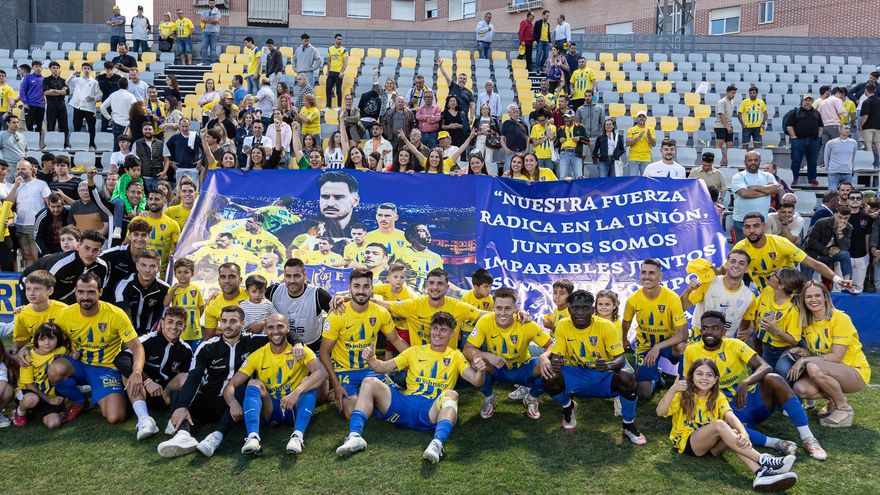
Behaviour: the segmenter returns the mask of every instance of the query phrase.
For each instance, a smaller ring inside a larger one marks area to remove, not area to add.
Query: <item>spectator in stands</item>
[[[418,128],[421,133],[421,142],[429,148],[437,147],[438,141],[437,137],[442,118],[442,111],[435,101],[433,90],[427,89],[424,96],[424,104],[416,110],[415,116]]]
[[[6,113],[3,118],[6,125],[6,129],[0,132],[0,158],[10,165],[11,170],[6,179],[10,183],[14,181],[15,173],[16,169],[15,165],[25,156],[28,150],[28,143],[27,136],[20,129],[20,121],[18,117],[11,113]]]
[[[753,150],[746,153],[745,158],[745,170],[736,173],[731,179],[731,190],[734,194],[733,219],[733,244],[745,238],[743,234],[743,219],[748,213],[755,212],[762,214],[765,219],[770,207],[770,198],[779,193],[780,187],[772,174],[759,170],[760,162],[760,153]]]
[[[88,183],[84,181],[79,181],[77,189],[78,200],[72,203],[69,207],[69,214],[71,223],[77,227],[80,231],[93,230],[99,232],[104,236],[108,236],[109,224],[108,214],[93,201],[89,191]]]
[[[354,105],[354,93],[348,93],[343,99],[343,106],[340,115],[340,130],[345,129],[350,143],[356,146],[360,143],[365,135],[365,129],[361,121],[361,116],[360,109]],[[432,103],[434,101],[433,92],[429,89],[426,93],[426,101],[428,101],[428,94],[429,92]]]
[[[536,115],[536,124],[531,128],[530,135],[530,139],[533,150],[533,154],[537,162],[538,168],[553,170],[554,166],[553,159],[553,152],[556,135],[556,129],[552,122],[551,114],[547,111],[543,110]]]
[[[249,162],[250,150],[255,147],[265,148],[271,150],[274,146],[272,139],[268,136],[264,135],[264,127],[261,121],[256,121],[251,124],[250,134],[243,137],[241,141],[241,154],[245,156],[244,160],[240,157],[239,161],[245,163]],[[247,119],[247,114],[244,118]]]
[[[180,63],[186,65],[190,65],[194,62],[192,60],[194,49],[192,39],[192,33],[194,29],[194,25],[190,19],[184,16],[183,10],[178,8],[176,12],[177,19],[175,20],[176,30],[175,42],[176,44],[176,52],[179,57]]]
[[[303,100],[306,95],[314,95],[315,93],[313,87],[309,81],[309,79],[306,74],[299,73],[296,77],[296,84],[291,89],[292,105],[298,109],[304,106]],[[279,104],[280,106],[280,99]]]
[[[40,169],[36,175],[36,179],[42,180],[48,184],[54,179],[55,172],[55,168],[54,164],[55,160],[55,155],[49,152],[46,152],[41,155],[40,162]]]
[[[553,39],[554,43],[560,53],[564,53],[568,47],[568,43],[571,39],[571,26],[565,19],[564,15],[560,14],[557,19],[557,24],[554,29]]]
[[[725,96],[718,100],[715,107],[716,119],[713,127],[716,138],[716,147],[722,150],[721,166],[728,166],[728,151],[734,142],[734,136],[732,122],[732,118],[735,110],[733,101],[737,93],[737,89],[735,85],[727,85]]]
[[[799,246],[804,230],[804,226],[805,222],[803,217],[795,211],[795,203],[783,202],[776,211],[768,214],[766,225],[766,233],[781,236],[787,239],[793,243]]]
[[[477,107],[481,108],[483,104],[488,104],[490,110],[490,114],[497,119],[501,119],[501,104],[500,95],[495,90],[495,85],[493,81],[490,80],[485,82],[485,91],[479,94],[477,101]]]
[[[148,18],[143,15],[143,7],[139,5],[137,9],[137,15],[131,18],[130,25],[132,32],[131,38],[133,43],[132,47],[137,53],[141,53],[145,51],[149,51],[148,38],[152,30],[152,27]]]
[[[19,89],[19,98],[22,103],[25,118],[26,130],[41,133],[41,146],[42,144],[42,126],[45,115],[45,96],[43,90],[42,61],[33,61],[33,73],[27,64],[23,64],[19,67],[25,74],[21,81]]]
[[[52,61],[49,65],[51,74],[43,79],[43,91],[46,101],[46,117],[47,131],[54,132],[57,124],[59,130],[64,133],[64,148],[69,150],[69,133],[66,97],[69,93],[69,90],[65,80],[60,75],[60,64],[56,61]]]
[[[99,86],[101,94],[101,102],[103,106],[106,102],[113,93],[119,89],[119,81],[122,77],[116,73],[115,66],[112,61],[104,61],[104,72],[96,77],[97,82]],[[110,119],[102,118],[101,132],[110,132]]]
[[[872,150],[874,154],[873,168],[880,168],[880,162],[878,162],[878,155],[880,155],[880,98],[876,94],[876,84],[868,84],[864,86],[863,91],[866,98],[861,105],[859,120],[860,137],[866,149]]]
[[[6,74],[5,70],[0,69],[0,130],[5,129],[5,122],[3,122],[2,118],[10,109],[14,108],[17,103],[15,92],[7,83]]]
[[[37,247],[35,241],[35,216],[43,207],[48,206],[48,196],[52,193],[46,183],[35,178],[37,163],[36,159],[29,157],[24,157],[18,163],[14,184],[5,199],[16,206],[15,233],[23,262],[23,268],[32,265],[37,259]]]
[[[244,88],[244,80],[242,76],[238,74],[234,74],[231,86],[232,93],[233,99],[233,104],[236,106],[240,106],[244,98],[249,92]]]
[[[112,59],[112,61],[118,71],[128,74],[132,68],[137,68],[137,60],[131,55],[129,53],[128,47],[126,43],[123,42],[116,45],[118,55]]]
[[[167,97],[164,104],[166,117],[165,117],[161,127],[163,131],[163,136],[170,136],[177,132],[181,121],[186,120],[183,115],[180,101],[174,97]]]
[[[870,263],[869,244],[869,238],[872,232],[874,220],[863,209],[863,195],[861,191],[853,191],[848,198],[848,202],[851,212],[849,222],[852,228],[850,247],[853,275],[853,293],[857,294],[864,291],[866,277]]]
[[[800,107],[786,114],[788,118],[783,120],[791,140],[791,167],[793,175],[792,186],[798,185],[801,163],[805,158],[807,163],[807,174],[808,180],[811,185],[817,186],[817,160],[822,129],[822,119],[818,111],[812,108],[813,94],[807,93],[803,95]]]
[[[125,22],[126,18],[120,14],[120,10],[119,6],[113,6],[112,10],[112,14],[105,23],[110,27],[110,37],[109,41],[111,47],[115,47],[121,43],[125,43]]]
[[[572,106],[575,111],[575,120],[579,122],[583,125],[590,143],[594,143],[599,136],[605,133],[605,128],[606,116],[604,107],[596,103],[593,97],[594,93],[592,89],[586,89],[583,93],[582,104],[577,107]],[[576,87],[580,82],[577,75],[572,78],[572,85]],[[574,104],[574,99],[570,101]],[[590,72],[592,78],[592,72]]]
[[[199,154],[200,141],[197,133],[190,131],[190,121],[187,119],[182,119],[179,123],[179,132],[171,136],[166,143],[169,153],[169,164],[170,170],[174,170],[179,181],[184,175],[191,177],[197,184],[199,175],[196,165]],[[260,127],[262,130],[262,123],[260,122]]]
[[[383,134],[392,144],[395,150],[400,148],[403,144],[398,136],[398,132],[402,130],[407,135],[417,125],[414,114],[410,109],[406,108],[406,100],[400,95],[396,101],[395,107],[390,111],[386,113],[383,122]]]
[[[163,134],[165,121],[168,115],[167,108],[165,102],[160,101],[158,97],[158,90],[153,86],[148,86],[146,94],[147,94],[145,105],[149,116],[153,121],[157,136],[162,138]]]
[[[159,50],[162,52],[171,52],[173,49],[174,38],[176,33],[177,27],[171,15],[170,11],[166,11],[163,16],[163,20],[159,25]]]
[[[855,181],[854,168],[854,163],[858,146],[855,140],[850,137],[850,127],[847,123],[837,127],[839,130],[839,136],[828,141],[825,146],[824,155],[824,159],[827,169],[829,185],[828,186],[829,190],[836,190],[841,180]],[[822,113],[821,108],[831,107],[827,101],[820,109],[820,113]],[[837,99],[832,95],[831,100]],[[823,125],[823,130],[828,128]]]
[[[468,118],[467,113],[459,106],[460,100],[450,93],[446,100],[445,108],[442,114],[442,120],[441,129],[447,131],[451,140],[452,145],[458,147],[463,143],[469,133]]]
[[[880,79],[880,71],[875,71],[870,73],[866,81],[861,83],[857,83],[850,88],[847,93],[848,98],[857,103],[860,99],[865,91],[866,85],[876,85],[878,79]]]
[[[627,162],[627,176],[643,176],[646,168],[651,163],[651,148],[655,145],[656,141],[654,129],[646,127],[647,114],[644,110],[637,112],[636,121],[636,125],[628,130],[626,136],[626,145],[629,149],[629,154]]]
[[[661,143],[661,160],[652,163],[647,166],[643,174],[645,177],[685,179],[687,176],[686,169],[675,161],[677,150],[677,143],[669,138],[665,138]]]
[[[493,176],[497,175],[497,165],[494,160],[494,150],[500,148],[500,123],[499,119],[492,115],[488,102],[480,106],[480,113],[474,120],[470,127],[478,133],[473,141],[473,149],[471,153],[478,152],[484,163],[484,167]]]
[[[301,43],[295,51],[291,60],[291,63],[297,75],[305,75],[309,87],[314,86],[317,71],[324,65],[321,57],[316,48],[310,44],[310,36],[306,33],[301,34]]]
[[[550,53],[551,29],[549,22],[549,18],[550,14],[549,10],[543,10],[541,19],[534,23],[534,39],[537,44],[536,49],[535,67],[539,75],[543,73],[545,65]]]
[[[624,144],[625,138],[617,131],[615,119],[606,118],[603,123],[603,132],[595,139],[592,154],[593,162],[598,164],[599,172],[599,177],[614,177],[618,174],[615,169],[615,162],[621,159],[625,151]]]
[[[780,186],[780,191],[775,195],[771,195],[771,209],[777,209],[778,207],[784,200],[783,195],[790,193],[792,193],[792,197],[795,197],[792,190],[786,182],[778,176],[778,170],[776,164],[772,162],[766,163],[763,168],[764,171],[771,174]]]
[[[424,94],[427,89],[425,85],[425,78],[420,74],[416,74],[414,80],[414,85],[406,99],[407,103],[409,109],[414,111],[423,105],[424,101]]]
[[[379,153],[382,159],[382,163],[379,168],[384,169],[391,165],[393,156],[393,148],[390,142],[383,137],[383,127],[381,122],[375,121],[371,127],[371,138],[364,141],[363,151],[365,155],[369,156],[374,153]]]
[[[515,154],[524,153],[529,144],[529,126],[522,120],[519,107],[515,104],[508,104],[507,111],[509,118],[502,123],[500,135],[501,141],[501,146],[505,153],[505,170],[509,170],[510,162],[512,158]]]
[[[446,80],[449,87],[449,91],[448,95],[456,98],[458,104],[457,108],[467,115],[465,115],[465,120],[469,120],[469,116],[475,114],[476,108],[476,100],[471,90],[466,87],[468,80],[468,75],[464,73],[460,73],[457,81],[453,81],[449,74],[448,74],[438,58],[434,61],[439,67],[440,72]],[[446,107],[448,108],[448,98]]]
[[[35,216],[34,223],[34,239],[36,244],[39,257],[61,252],[60,237],[60,231],[66,225],[72,223],[69,209],[58,195],[53,193],[49,195],[46,199],[47,206],[39,211]]]
[[[563,114],[563,125],[557,129],[555,141],[559,156],[558,172],[557,177],[560,179],[585,177],[584,168],[584,157],[589,155],[589,139],[583,126],[575,120],[575,114],[569,109]]]
[[[721,193],[727,189],[723,175],[718,169],[714,168],[715,155],[711,152],[704,152],[701,157],[701,163],[700,167],[694,167],[689,173],[688,178],[702,180],[707,186],[713,186]]]
[[[845,93],[844,88],[835,88],[829,91],[829,96],[816,108],[822,119],[822,127],[819,164],[828,164],[825,155],[824,149],[829,141],[840,136],[840,129],[841,121],[847,114],[843,104],[843,100]]]
[[[754,143],[754,148],[760,148],[762,144],[762,137],[765,129],[768,116],[765,101],[757,97],[758,89],[753,86],[748,89],[748,98],[743,100],[740,105],[738,112],[738,118],[742,127],[741,142],[743,148],[748,150],[750,141]]]
[[[247,84],[247,94],[256,95],[260,85],[262,54],[262,50],[256,46],[253,37],[248,36],[244,38],[244,52],[247,56],[247,61],[245,77]]]
[[[557,88],[560,88],[560,84],[564,85],[570,73],[570,69],[566,58],[561,49],[554,45],[551,49],[551,54],[546,63],[544,68],[549,88],[555,95]],[[542,85],[542,90],[544,89]]]
[[[493,41],[495,33],[494,26],[492,23],[492,13],[486,12],[483,20],[479,21],[476,27],[476,34],[477,48],[481,59],[491,59],[491,45]]]
[[[119,147],[119,151],[112,152],[110,160],[111,171],[117,171],[118,169],[124,161],[126,157],[132,154],[131,147],[132,140],[130,134],[122,133],[116,140]]]
[[[544,97],[539,94],[536,97],[535,101],[533,105],[533,110],[528,116],[528,122],[529,126],[534,126],[537,122],[536,116],[544,111],[553,112],[545,103]]]
[[[208,8],[204,10],[200,13],[200,17],[202,32],[202,38],[201,61],[202,65],[210,65],[219,59],[219,50],[218,46],[220,31],[220,23],[221,15],[219,10],[215,5],[215,0],[208,0]]]
[[[48,183],[50,190],[59,196],[66,205],[72,204],[77,199],[77,189],[81,180],[69,174],[71,166],[70,159],[67,155],[59,155],[55,157],[55,171],[53,180]]]
[[[282,56],[280,52],[276,47],[273,39],[270,38],[266,40],[265,45],[268,51],[267,56],[265,70],[265,75],[268,80],[269,87],[274,89],[277,85],[284,70],[284,65]],[[268,115],[264,110],[264,115],[269,116]]]
[[[809,230],[804,246],[804,250],[807,255],[825,264],[833,269],[835,263],[839,263],[843,279],[852,280],[852,265],[850,251],[852,228],[849,222],[851,212],[849,206],[841,205],[835,209],[834,215],[822,219],[814,223]],[[801,264],[801,270],[808,281],[813,278],[814,270],[805,264]]]
[[[138,101],[143,101],[147,100],[148,96],[149,85],[140,79],[138,68],[134,67],[129,70],[129,80],[128,91],[132,93]]]
[[[143,137],[142,128],[144,123],[148,122],[152,123],[152,118],[145,106],[144,102],[136,102],[130,107],[129,117],[128,132],[132,137],[132,141],[133,143]]]
[[[74,72],[67,80],[67,85],[72,91],[72,96],[70,100],[70,105],[73,109],[73,132],[80,132],[84,121],[86,123],[89,135],[89,148],[93,151],[97,148],[95,143],[97,102],[101,97],[101,91],[98,81],[91,79],[92,64],[84,61],[81,66],[81,71]]]
[[[571,80],[574,72],[579,66],[579,59],[581,58],[577,51],[577,44],[573,42],[570,42],[568,48],[564,53],[568,65],[571,71],[567,74],[565,91],[571,94]],[[576,112],[576,107],[572,109]]]
[[[534,39],[534,28],[533,24],[534,20],[534,15],[532,11],[527,11],[526,17],[520,23],[518,34],[519,43],[522,48],[521,53],[518,57],[520,59],[524,59],[526,62],[527,72],[533,72],[533,60],[532,55]]]
[[[346,70],[348,62],[348,50],[342,45],[343,39],[342,34],[337,33],[334,37],[334,45],[328,48],[327,62],[328,70],[326,82],[326,101],[328,106],[330,105],[335,91],[337,102],[337,108],[341,108],[343,95],[342,94],[343,75]]]
[[[133,148],[134,152],[141,162],[141,177],[144,179],[146,190],[151,190],[155,187],[158,180],[163,180],[167,179],[170,162],[170,151],[163,141],[154,135],[154,126],[152,122],[144,122],[142,125],[143,138],[136,140],[133,144]]]
[[[811,227],[819,220],[833,216],[834,212],[841,203],[840,198],[840,194],[836,191],[828,191],[823,195],[821,204],[817,206],[811,218],[810,227]]]

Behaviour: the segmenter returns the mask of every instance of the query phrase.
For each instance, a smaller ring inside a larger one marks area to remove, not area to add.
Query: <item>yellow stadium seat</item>
[[[198,97],[199,96],[205,93],[205,84],[206,83],[202,82],[201,83],[197,83],[194,88],[195,93]],[[197,104],[197,97],[195,103]]]
[[[72,51],[68,52],[67,59],[73,61],[82,61],[84,56],[82,51],[74,50],[70,50]]]
[[[650,81],[646,81],[640,80],[636,82],[636,91],[640,94],[651,92],[653,88],[653,83]]]
[[[632,61],[632,54],[628,53],[624,53],[622,52],[617,54],[617,59],[616,57],[617,62],[621,63],[628,62]]]
[[[62,68],[59,73],[59,74],[61,78],[66,80],[73,72],[73,70],[68,68]]]
[[[656,81],[656,93],[661,94],[670,93],[672,90],[672,83],[669,81]]]
[[[712,108],[710,105],[701,104],[694,106],[694,116],[698,119],[704,119],[708,117],[712,114]]]
[[[702,123],[700,119],[695,117],[684,117],[682,120],[682,129],[690,133],[693,133],[699,131]]]
[[[140,56],[140,60],[149,64],[154,62],[157,61],[157,54],[154,52],[143,52]]]
[[[294,51],[292,47],[287,46],[283,46],[279,48],[279,50],[282,55],[288,59],[292,58]]]
[[[213,63],[211,67],[211,72],[222,74],[227,73],[227,64],[218,62],[217,63]]]
[[[228,54],[235,55],[241,54],[242,52],[241,46],[232,44],[225,46],[225,50],[224,54]],[[221,56],[222,58],[222,53]]]
[[[235,63],[236,58],[237,54],[227,53],[222,53],[219,57],[219,63],[226,64]]]
[[[634,56],[634,61],[640,64],[644,62],[646,62],[650,61],[650,55],[646,53],[636,53]]]
[[[511,67],[514,69],[525,69],[527,66],[526,61],[523,59],[515,59],[511,60]]]
[[[207,72],[203,74],[203,82],[209,80],[207,79],[212,79],[216,82],[219,78],[219,74],[211,72]]]
[[[666,61],[664,62],[660,62],[659,66],[658,67],[660,72],[664,73],[662,74],[667,74],[675,70],[675,63],[673,62]]]
[[[589,68],[594,71],[602,70],[602,66],[601,62],[593,60],[590,60],[586,62],[586,67]]]
[[[102,42],[97,44],[97,51],[103,54],[105,54],[111,51],[110,48],[110,44],[106,42]]]
[[[684,103],[689,106],[693,107],[697,105],[701,104],[701,95],[697,93],[690,92],[684,94]]]
[[[385,55],[386,57],[399,58],[400,56],[400,50],[396,48],[389,48],[385,50]]]
[[[145,72],[147,69],[147,63],[143,61],[138,61],[137,63],[137,67],[139,72]]]
[[[608,115],[615,118],[622,116],[626,114],[626,105],[619,103],[611,103],[607,105]]]
[[[227,68],[227,73],[234,74],[244,74],[245,70],[244,71],[244,66],[239,64],[229,64]]]
[[[601,52],[603,53],[599,53],[599,58],[598,56],[599,61],[604,63],[607,62],[614,61],[615,57],[613,53]]]
[[[86,56],[86,60],[94,64],[95,63],[99,61],[103,58],[103,56],[100,52],[96,51],[89,51]]]
[[[646,118],[646,126],[647,128],[656,129],[657,125],[656,117],[650,116]]]
[[[639,112],[643,111],[648,112],[647,105],[645,104],[635,103],[637,104],[631,104],[629,108],[630,115],[634,118],[636,117]]]
[[[358,48],[351,48],[349,52],[350,56],[353,57],[358,57],[363,58],[365,55],[365,50],[362,48],[356,47]]]
[[[226,73],[224,74],[220,74],[220,78],[219,80],[221,85],[227,85],[231,84],[235,74]]]
[[[184,96],[184,104],[186,107],[190,107],[197,106],[198,104],[198,96],[194,94],[188,94]]]
[[[627,76],[626,77],[626,73],[618,71],[609,71],[609,79],[613,82],[617,83],[618,82],[625,81]]]
[[[297,74],[293,69],[293,67],[289,65],[285,65],[285,75],[296,76]]]
[[[239,55],[234,55],[234,61],[227,62],[230,63],[247,64],[248,62],[249,55],[247,54],[237,54]],[[219,61],[223,62],[224,59],[222,54]]]
[[[506,60],[507,58],[507,52],[505,51],[497,50],[493,50],[491,54],[492,61],[493,60]]]
[[[416,59],[411,57],[404,57],[401,61],[401,67],[411,68],[415,68],[416,66]]]
[[[620,63],[615,61],[606,61],[608,62],[604,62],[604,70],[608,71],[609,72],[615,72],[620,70]]]
[[[596,80],[599,81],[606,80],[607,76],[607,75],[606,71],[602,70],[596,70],[594,72]]]
[[[338,124],[338,111],[329,110],[324,112],[323,117],[324,115],[324,122],[328,124]]]
[[[624,93],[628,93],[633,91],[633,85],[632,81],[623,80],[616,82],[616,88],[617,92],[622,94]]]
[[[678,118],[673,116],[661,116],[660,120],[661,130],[667,133],[678,129]]]
[[[379,48],[369,48],[367,51],[367,56],[370,57],[377,58],[381,58],[382,54],[382,50]]]

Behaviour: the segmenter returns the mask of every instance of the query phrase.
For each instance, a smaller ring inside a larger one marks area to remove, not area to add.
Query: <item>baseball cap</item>
[[[449,132],[447,131],[440,131],[438,134],[438,139],[449,138],[450,138]]]
[[[805,93],[804,95],[803,93],[802,99],[808,99],[806,98],[813,99],[814,99],[813,95],[810,93]]]
[[[637,113],[637,117],[639,116],[643,116],[647,117],[647,112],[643,110],[642,110]]]
[[[574,118],[575,114],[570,110],[569,110],[565,112],[563,116],[565,118]]]

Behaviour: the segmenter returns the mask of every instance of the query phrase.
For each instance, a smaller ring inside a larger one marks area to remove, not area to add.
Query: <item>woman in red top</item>
[[[517,58],[526,60],[527,70],[531,72],[533,69],[532,50],[533,38],[533,24],[534,14],[529,10],[525,19],[521,21],[518,34],[520,43],[525,45],[525,53]]]

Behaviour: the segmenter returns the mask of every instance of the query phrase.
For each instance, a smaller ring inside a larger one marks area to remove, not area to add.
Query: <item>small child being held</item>
[[[13,415],[13,424],[17,427],[25,426],[29,416],[42,421],[45,426],[51,429],[60,427],[62,423],[61,411],[64,398],[56,394],[55,388],[49,383],[48,370],[50,364],[58,358],[67,354],[66,337],[60,327],[53,322],[47,322],[40,325],[35,332],[33,338],[33,347],[30,351],[29,356],[30,366],[20,368],[19,383],[21,394],[19,405]]]
[[[246,289],[249,299],[238,304],[245,314],[244,325],[245,323],[245,331],[252,333],[262,333],[265,325],[265,320],[271,315],[277,312],[271,301],[265,298],[265,294],[268,283],[266,279],[260,275],[249,275],[245,282]]]

